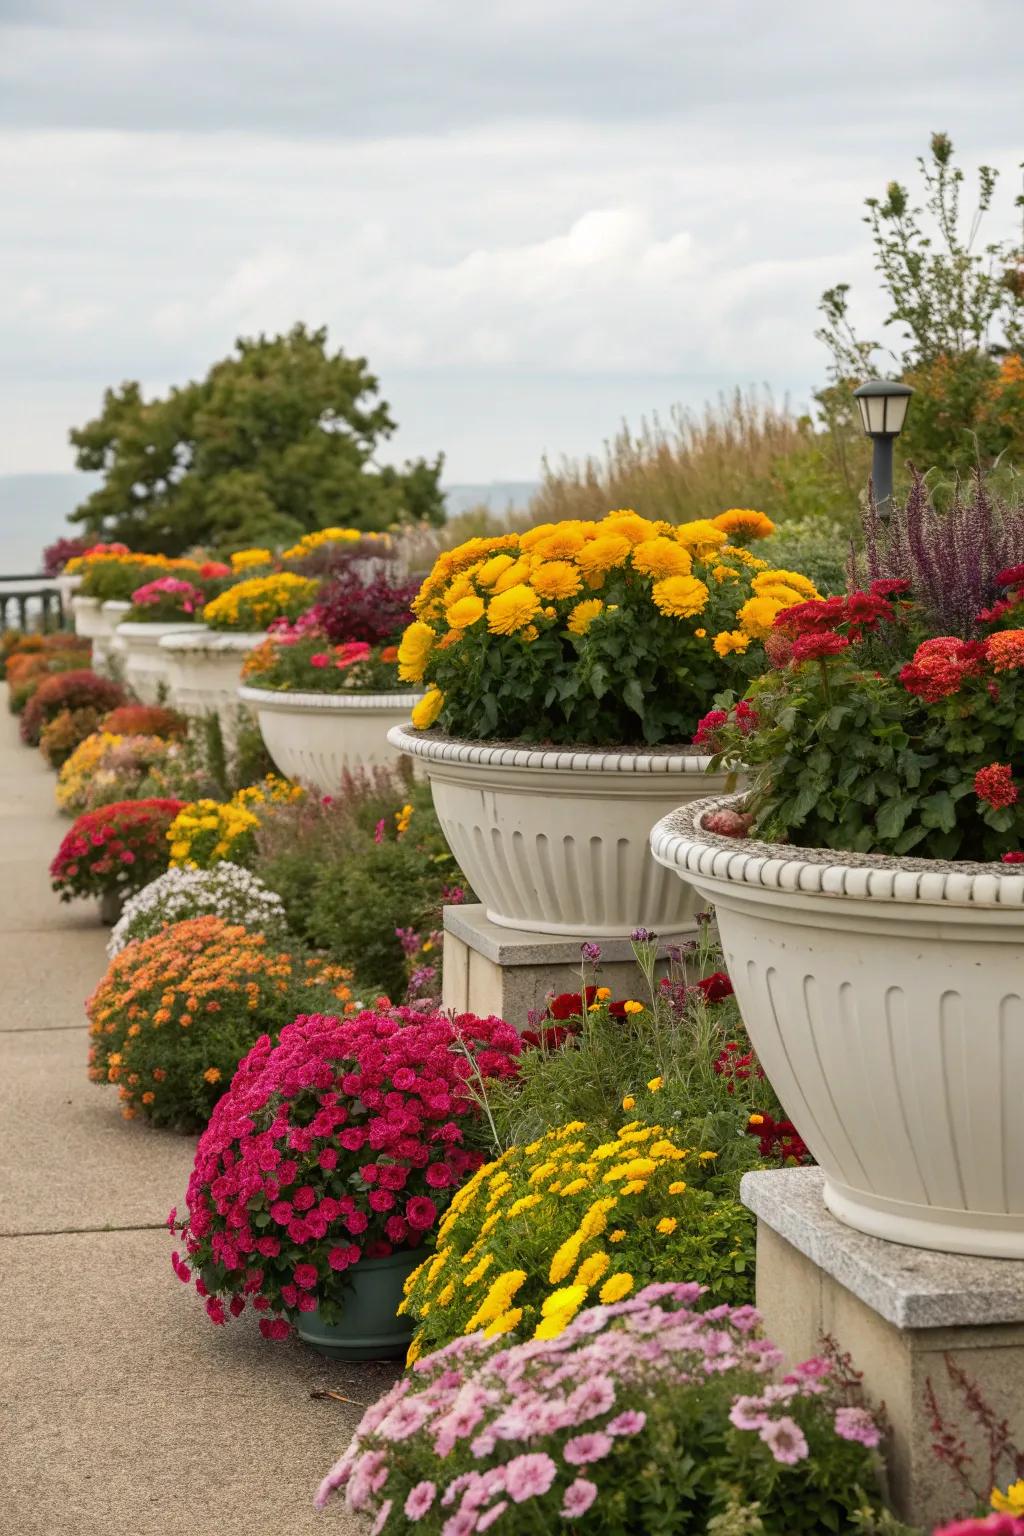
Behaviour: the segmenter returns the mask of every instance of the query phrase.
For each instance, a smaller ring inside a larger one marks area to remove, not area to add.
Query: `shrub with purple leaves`
[[[759,1315],[752,1307],[695,1309],[702,1288],[693,1284],[656,1284],[624,1302],[583,1310],[557,1337],[520,1343],[478,1332],[425,1357],[365,1414],[351,1443],[318,1490],[321,1508],[341,1489],[350,1512],[373,1518],[373,1533],[421,1532],[458,1536],[490,1529],[517,1534],[582,1529],[597,1536],[681,1536],[720,1528],[786,1536],[849,1530],[856,1512],[882,1512],[873,1453],[881,1434],[869,1411],[853,1400],[843,1365],[819,1359],[806,1362],[778,1383],[771,1380],[781,1353],[758,1335]]]
[[[322,589],[314,610],[319,626],[334,645],[358,640],[374,646],[396,641],[412,619],[412,603],[420,586],[417,581],[394,582],[380,570],[367,582],[350,563],[342,568]]]

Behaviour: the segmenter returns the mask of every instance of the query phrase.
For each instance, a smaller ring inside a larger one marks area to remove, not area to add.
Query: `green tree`
[[[239,340],[232,354],[212,367],[204,380],[173,389],[163,398],[146,401],[137,382],[106,391],[100,416],[70,433],[79,469],[102,473],[104,483],[70,516],[94,536],[122,540],[138,550],[177,554],[198,543],[226,550],[254,543],[291,541],[307,531],[337,524],[375,531],[412,518],[443,522],[443,499],[439,484],[443,459],[417,460],[399,469],[374,463],[376,448],[396,427],[365,360],[327,351],[327,329],[309,330],[299,323],[286,335]]]
[[[932,134],[929,156],[917,159],[924,186],[924,207],[915,206],[906,187],[893,180],[882,198],[867,198],[865,221],[871,230],[876,267],[889,304],[885,325],[899,328],[899,339],[885,368],[913,386],[916,392],[900,444],[901,456],[926,469],[960,472],[978,463],[988,468],[1000,455],[1024,459],[1024,371],[1019,353],[1024,345],[1024,247],[1003,239],[978,247],[980,228],[993,203],[998,173],[990,166],[979,167],[977,197],[968,220],[961,205],[965,173],[955,162],[953,143],[945,133]],[[841,283],[826,291],[820,300],[824,323],[816,334],[832,353],[828,385],[816,397],[834,438],[846,440],[859,429],[851,390],[866,378],[879,376],[880,342],[859,339],[849,316],[849,284]],[[1015,206],[1024,210],[1024,196],[1016,197]]]

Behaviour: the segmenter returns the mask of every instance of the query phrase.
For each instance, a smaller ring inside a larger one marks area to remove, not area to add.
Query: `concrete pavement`
[[[194,1291],[177,1282],[170,1268],[171,1239],[163,1226],[169,1208],[182,1200],[193,1155],[191,1140],[121,1119],[115,1093],[87,1082],[84,1001],[104,971],[106,933],[89,903],[61,904],[49,888],[47,866],[68,824],[54,809],[52,774],[37,753],[21,746],[0,689],[0,1395],[0,1532],[8,1536],[345,1536],[356,1528],[343,1511],[316,1515],[310,1502],[319,1478],[343,1448],[360,1413],[393,1379],[393,1367],[329,1364],[297,1344],[273,1345],[261,1340],[251,1313],[219,1330],[210,1324]],[[347,1405],[309,1395],[325,1386],[354,1401]]]

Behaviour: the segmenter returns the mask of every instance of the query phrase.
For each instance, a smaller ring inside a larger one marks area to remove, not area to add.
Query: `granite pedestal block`
[[[490,922],[481,903],[444,908],[443,1007],[503,1018],[520,1029],[527,1027],[530,1010],[545,1010],[548,994],[579,990],[581,983],[581,945],[589,936],[544,935],[504,927]],[[646,999],[646,983],[634,959],[629,938],[602,939],[598,984],[610,987],[615,998]],[[659,952],[659,975],[667,969],[667,959]]]
[[[1024,1263],[941,1254],[871,1238],[843,1225],[824,1207],[820,1169],[788,1169],[745,1175],[740,1198],[757,1217],[757,1304],[763,1315],[766,1335],[782,1349],[788,1366],[819,1353],[823,1337],[829,1337],[863,1375],[868,1405],[884,1405],[892,1431],[887,1460],[891,1501],[903,1520],[926,1529],[972,1512],[970,1495],[933,1453],[935,1408],[956,1430],[973,1458],[974,1485],[988,1498],[988,1439],[964,1403],[963,1380],[975,1385],[997,1418],[1007,1420],[1012,1440],[1024,1449]]]

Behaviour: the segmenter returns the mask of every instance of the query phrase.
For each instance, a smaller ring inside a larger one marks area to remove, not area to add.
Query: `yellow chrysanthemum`
[[[535,1339],[545,1339],[557,1337],[573,1318],[587,1298],[587,1288],[579,1284],[573,1284],[551,1293],[542,1306],[542,1319],[534,1334]]]
[[[676,1218],[672,1217],[664,1217],[657,1222],[656,1229],[659,1234],[667,1236],[672,1235],[676,1230],[678,1223]]]
[[[803,600],[813,600],[819,598],[820,594],[812,581],[801,573],[786,569],[776,569],[768,568],[756,574],[751,583],[754,593],[760,593],[776,584],[796,590]]]
[[[674,537],[681,545],[696,556],[701,557],[720,549],[727,543],[727,535],[709,520],[697,519],[680,525],[675,531]]]
[[[447,621],[451,629],[465,629],[475,623],[485,614],[485,601],[474,592],[456,600],[446,607]]]
[[[259,565],[271,564],[273,557],[269,549],[255,547],[234,552],[230,558],[232,568],[236,571]]]
[[[407,682],[420,683],[423,679],[427,661],[436,641],[435,631],[428,625],[420,620],[414,620],[405,630],[400,641],[398,653],[398,674],[400,679]]]
[[[526,628],[541,606],[539,595],[530,587],[521,583],[508,588],[492,598],[487,610],[488,629],[494,634],[512,634]]]
[[[668,1193],[671,1195],[680,1195],[684,1193],[688,1187],[686,1181],[675,1181],[668,1186]]]
[[[581,578],[579,569],[567,560],[547,560],[535,566],[530,575],[530,585],[545,599],[555,599],[573,597],[580,590]]]
[[[581,635],[586,633],[590,626],[603,610],[605,605],[599,598],[585,600],[575,605],[571,611],[568,620],[567,627],[572,634]]]
[[[501,553],[491,557],[483,563],[475,573],[475,578],[478,585],[490,589],[499,578],[516,562],[513,556],[505,553]]]
[[[556,1285],[566,1278],[575,1266],[584,1240],[578,1231],[573,1234],[561,1244],[553,1256],[549,1267],[548,1280],[550,1284]]]
[[[504,1312],[484,1329],[485,1337],[492,1338],[510,1332],[518,1325],[522,1318],[523,1308],[515,1308]]]
[[[613,568],[623,564],[630,554],[632,545],[629,539],[618,533],[609,533],[598,537],[586,544],[576,556],[576,562],[589,578],[602,575]]]
[[[692,569],[692,558],[689,552],[674,540],[663,536],[659,536],[636,546],[633,551],[632,566],[641,573],[660,579],[672,576],[690,574]]]
[[[766,597],[755,595],[747,600],[738,611],[737,618],[740,628],[754,639],[764,639],[771,633],[775,616],[783,606]]]
[[[604,1284],[599,1293],[599,1299],[604,1304],[612,1304],[623,1299],[632,1291],[634,1283],[632,1275],[627,1272],[622,1272],[611,1276]]]
[[[598,1283],[604,1277],[611,1265],[610,1255],[599,1249],[582,1262],[575,1276],[575,1283],[589,1288]]]
[[[663,1076],[656,1076],[648,1081],[646,1085],[649,1091],[656,1094],[662,1088],[664,1081]]]
[[[562,525],[555,525],[552,532],[546,528],[531,530],[531,534],[543,533],[543,537],[535,537],[531,539],[530,534],[524,534],[521,543],[522,548],[544,560],[563,560],[572,559],[586,543],[586,536],[580,523],[572,521]]]
[[[691,575],[669,576],[655,583],[652,589],[652,598],[660,612],[671,617],[690,617],[704,610],[709,597],[709,590],[703,582]]]
[[[728,580],[731,581],[739,579],[739,571],[732,567],[724,564],[718,564],[713,567],[711,574],[715,581],[721,584]]]
[[[494,583],[492,590],[495,595],[504,593],[516,586],[528,581],[530,573],[530,563],[525,559],[519,558],[506,568]]]
[[[764,513],[751,509],[731,508],[712,519],[714,525],[731,537],[764,538],[775,532],[775,525]]]
[[[614,535],[625,538],[633,545],[639,545],[658,536],[659,526],[630,509],[620,509],[607,514],[599,525],[601,532],[599,536]]]
[[[715,637],[713,643],[713,649],[718,656],[723,657],[733,653],[742,654],[746,652],[751,642],[751,637],[740,629],[733,631],[721,631]]]
[[[432,726],[440,714],[445,702],[443,693],[435,686],[431,686],[422,698],[413,707],[411,714],[411,720],[415,729],[425,730]]]
[[[636,1000],[629,999],[625,1001],[623,1005],[624,1011],[627,1015],[634,1015],[644,1011],[644,1004]]]
[[[1024,1517],[1024,1480],[1019,1480],[1008,1486],[1005,1495],[998,1489],[992,1489],[990,1501],[993,1509],[999,1512]]]

